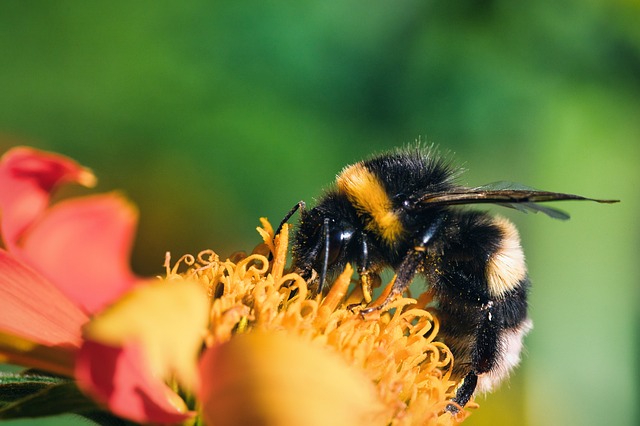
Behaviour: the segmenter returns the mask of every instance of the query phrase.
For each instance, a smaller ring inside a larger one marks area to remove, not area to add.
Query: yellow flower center
[[[376,396],[383,410],[379,416],[380,424],[408,425],[415,424],[458,424],[469,414],[465,410],[454,416],[444,411],[456,384],[449,378],[453,361],[450,350],[442,343],[437,341],[438,321],[425,307],[429,296],[427,292],[417,300],[400,296],[379,312],[363,315],[352,305],[362,300],[362,289],[357,286],[350,291],[352,271],[350,266],[338,277],[325,297],[313,294],[299,275],[285,273],[288,239],[287,224],[279,235],[274,237],[272,226],[263,218],[262,227],[257,229],[265,241],[251,255],[236,255],[224,262],[212,251],[203,251],[196,256],[183,256],[172,268],[167,261],[167,277],[194,280],[204,284],[211,298],[210,325],[204,344],[210,348],[225,344],[241,334],[271,332],[290,334],[335,353],[374,387]],[[313,398],[317,390],[311,389],[303,398]],[[269,252],[274,259],[269,262]],[[296,405],[292,400],[290,410]],[[297,354],[291,354],[292,361]]]

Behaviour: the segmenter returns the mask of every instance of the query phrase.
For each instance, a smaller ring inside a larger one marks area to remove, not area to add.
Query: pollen
[[[364,316],[354,304],[354,297],[362,296],[362,289],[353,283],[350,264],[335,280],[326,296],[317,295],[309,290],[303,277],[285,270],[288,242],[288,224],[277,237],[270,224],[264,218],[258,230],[264,241],[250,254],[237,254],[223,261],[214,251],[204,251],[195,256],[183,256],[172,266],[167,262],[167,280],[196,280],[206,288],[210,297],[210,324],[204,341],[207,349],[231,343],[241,336],[269,333],[288,335],[309,346],[321,348],[337,357],[349,371],[353,371],[366,388],[372,388],[375,402],[368,405],[370,424],[391,425],[457,425],[471,413],[465,409],[455,416],[444,410],[453,395],[456,383],[450,378],[453,361],[450,350],[437,340],[439,325],[436,317],[426,307],[425,298],[399,297],[379,311]],[[316,364],[316,368],[304,368],[305,380],[318,384],[302,392],[281,391],[291,398],[300,397],[300,404],[292,399],[285,404],[287,410],[297,410],[307,406],[302,400],[332,401],[323,410],[327,417],[342,409],[337,399],[327,399],[327,392],[320,388],[328,376],[333,381],[341,380],[346,374],[331,375]],[[283,372],[272,377],[298,370],[282,366],[306,357],[297,343],[291,345],[291,353],[276,364],[261,367]],[[271,385],[261,385],[270,395],[278,392],[269,388],[283,386],[281,378]],[[334,419],[326,418],[324,424],[335,424]],[[306,424],[323,424],[315,421]]]

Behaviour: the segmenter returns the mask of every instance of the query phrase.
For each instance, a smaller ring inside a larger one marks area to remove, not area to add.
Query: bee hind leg
[[[490,301],[479,308],[483,318],[478,328],[474,339],[475,341],[472,352],[471,369],[464,378],[462,385],[457,389],[455,397],[451,401],[458,405],[450,404],[445,409],[455,415],[459,410],[458,406],[463,407],[467,404],[477,388],[480,375],[493,372],[496,368],[501,356],[501,351],[500,338],[501,334],[500,327],[495,318],[496,315],[494,301]]]
[[[466,375],[462,384],[457,390],[454,398],[450,401],[456,404],[449,404],[446,406],[446,410],[453,414],[459,413],[460,407],[464,407],[470,399],[475,391],[478,381],[478,377],[476,373],[472,371]]]

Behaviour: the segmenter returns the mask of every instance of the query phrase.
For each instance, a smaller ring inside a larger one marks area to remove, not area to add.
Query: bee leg
[[[500,327],[496,322],[496,316],[494,312],[494,301],[490,300],[480,308],[483,315],[483,319],[478,328],[471,356],[471,371],[466,375],[462,384],[458,389],[455,396],[452,400],[461,407],[465,406],[472,396],[476,389],[479,375],[493,371],[500,353]],[[454,414],[459,411],[458,407],[450,403],[446,409]]]
[[[375,311],[379,311],[389,304],[396,296],[404,292],[411,282],[416,274],[416,271],[420,265],[424,257],[424,250],[417,250],[414,248],[405,257],[397,271],[394,284],[392,289],[387,296],[381,303],[377,303],[360,311],[362,315],[370,314]]]
[[[327,274],[329,260],[330,246],[330,225],[329,227],[330,219],[325,217],[322,228],[323,246],[323,257],[322,266],[319,277],[318,294],[322,294],[323,289],[325,282]]]
[[[463,382],[461,386],[457,389],[455,397],[451,401],[456,404],[447,404],[446,410],[453,414],[459,413],[460,407],[464,407],[470,399],[474,392],[477,385],[478,378],[477,374],[472,371],[468,373],[465,377]]]
[[[371,270],[364,271],[359,271],[360,278],[360,282],[362,289],[363,296],[365,304],[370,304],[373,298],[373,293],[374,289],[380,287],[381,283],[381,278],[379,274]]]
[[[368,267],[368,253],[369,249],[368,244],[368,240],[366,234],[363,234],[362,237],[360,257],[359,261],[360,265],[358,268],[358,273],[360,277],[360,283],[362,287],[363,295],[365,303],[368,304],[372,301],[372,287],[371,272]]]
[[[410,249],[402,261],[400,265],[396,270],[396,278],[392,290],[384,301],[380,304],[363,310],[361,314],[367,314],[383,308],[398,295],[403,293],[408,287],[412,281],[425,258],[428,245],[439,230],[447,217],[443,215],[432,222],[430,226],[425,231],[417,241],[416,245]]]

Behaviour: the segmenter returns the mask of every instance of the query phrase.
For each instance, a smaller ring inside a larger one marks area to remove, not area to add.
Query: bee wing
[[[594,199],[572,194],[543,191],[512,182],[500,181],[473,188],[463,188],[426,194],[417,200],[417,204],[424,206],[462,205],[467,204],[485,203],[496,204],[526,212],[542,212],[553,218],[564,220],[568,219],[569,215],[561,210],[536,204],[544,202],[567,200],[584,200],[602,203],[615,203],[620,200],[612,200]]]

